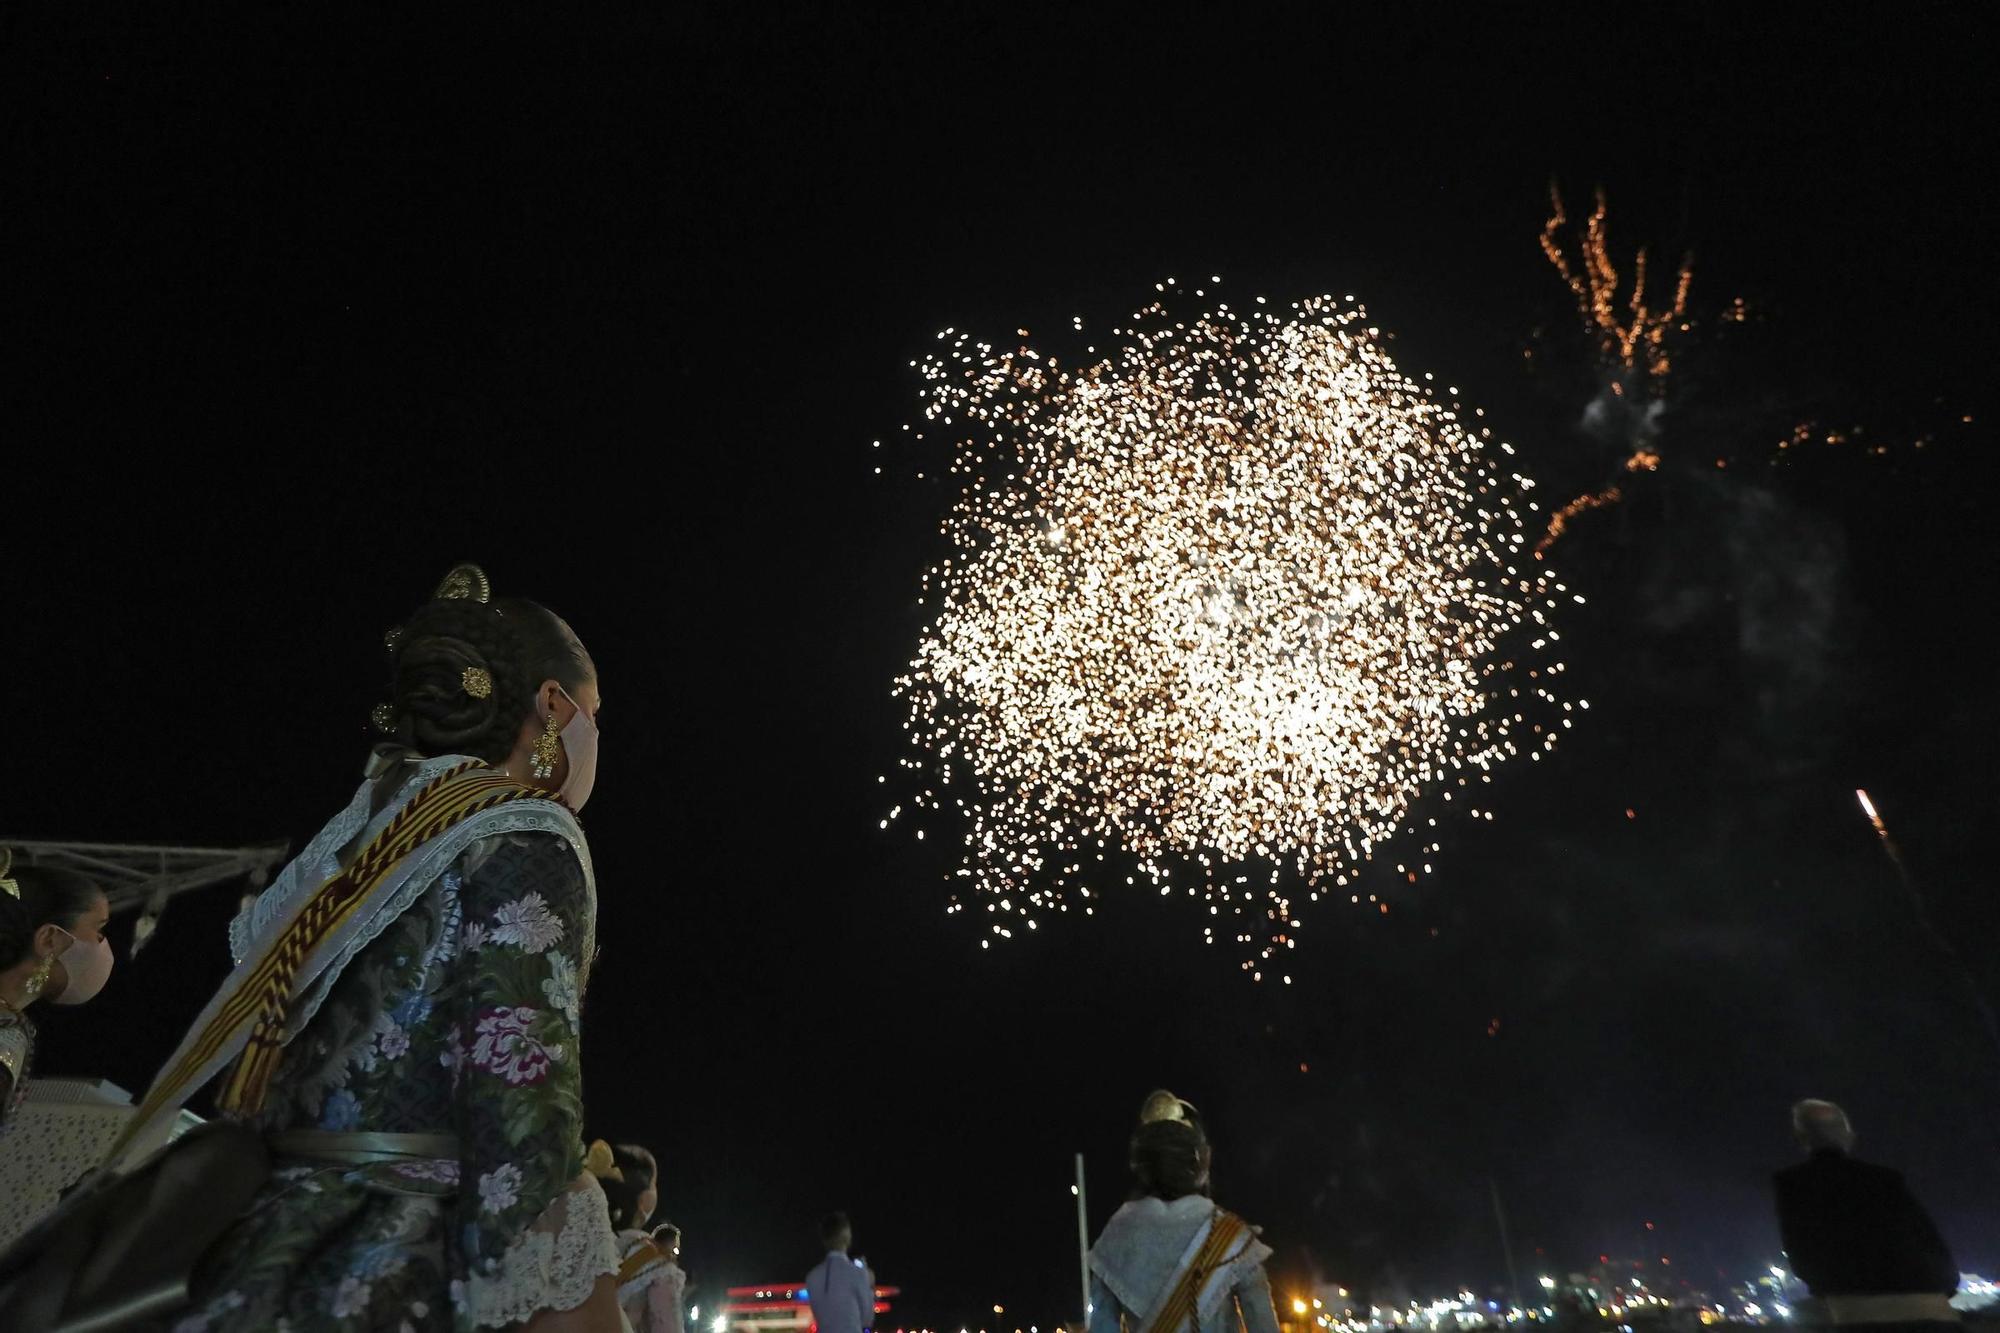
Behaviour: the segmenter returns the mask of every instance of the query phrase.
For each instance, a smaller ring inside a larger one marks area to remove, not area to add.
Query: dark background
[[[814,1260],[813,1219],[841,1204],[907,1319],[1053,1323],[1076,1299],[1071,1153],[1087,1152],[1093,1229],[1123,1195],[1122,1140],[1141,1095],[1162,1084],[1201,1104],[1219,1141],[1218,1194],[1267,1229],[1285,1278],[1318,1272],[1385,1297],[1504,1278],[1487,1182],[1505,1197],[1525,1273],[1614,1255],[1708,1282],[1776,1258],[1765,1173],[1791,1157],[1784,1108],[1801,1094],[1848,1102],[1870,1153],[1904,1167],[1970,1268],[2000,1264],[1999,1068],[1952,968],[1920,930],[1851,793],[1867,785],[1896,830],[1940,929],[1992,995],[1990,582],[1991,26],[1968,6],[1791,20],[1715,7],[1635,19],[1405,6],[1380,19],[1006,7],[841,14],[693,5],[650,20],[546,16],[420,30],[363,18],[108,4],[6,12],[4,524],[6,715],[0,830],[20,837],[301,843],[352,789],[379,689],[379,640],[459,557],[570,618],[603,669],[605,761],[588,819],[600,877],[602,958],[588,1004],[591,1132],[654,1146],[697,1284],[789,1280]],[[901,737],[889,686],[921,627],[914,593],[949,495],[913,475],[935,459],[871,448],[915,408],[914,358],[946,324],[988,335],[1121,317],[1167,275],[1226,275],[1231,293],[1362,295],[1411,370],[1433,370],[1486,410],[1554,502],[1611,476],[1623,449],[1578,429],[1594,384],[1566,297],[1534,246],[1553,175],[1578,205],[1602,182],[1618,244],[1697,251],[1696,312],[1745,296],[1756,318],[1689,351],[1672,385],[1663,470],[1555,548],[1563,575],[1591,600],[1566,623],[1571,690],[1594,706],[1554,758],[1503,773],[1491,825],[1448,827],[1436,875],[1379,914],[1316,911],[1283,987],[1248,983],[1178,903],[1141,896],[985,953],[974,920],[943,915],[951,839],[877,831]],[[223,970],[231,891],[179,903],[98,1004],[44,1022],[44,1067],[143,1085]],[[1856,444],[1768,461],[1794,421],[1867,427]]]

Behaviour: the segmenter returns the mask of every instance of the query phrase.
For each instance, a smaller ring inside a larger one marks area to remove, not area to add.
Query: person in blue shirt
[[[863,1261],[849,1257],[848,1251],[852,1243],[852,1226],[844,1213],[836,1212],[826,1216],[821,1225],[821,1238],[828,1251],[824,1259],[807,1275],[806,1284],[810,1304],[818,1333],[861,1333],[872,1328],[875,1303],[875,1279]]]

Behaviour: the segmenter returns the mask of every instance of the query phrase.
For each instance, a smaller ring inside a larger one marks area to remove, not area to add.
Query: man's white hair
[[[1797,1102],[1792,1109],[1792,1121],[1795,1134],[1802,1146],[1810,1150],[1835,1149],[1843,1153],[1851,1151],[1855,1140],[1855,1133],[1844,1110],[1836,1104],[1821,1099],[1807,1099]]]

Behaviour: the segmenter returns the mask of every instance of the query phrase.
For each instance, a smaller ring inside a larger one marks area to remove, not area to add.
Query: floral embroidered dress
[[[474,840],[340,970],[306,1023],[289,1041],[257,1122],[262,1129],[451,1135],[458,1155],[343,1168],[275,1156],[277,1171],[254,1207],[203,1260],[192,1311],[176,1325],[177,1333],[246,1333],[250,1330],[468,1329],[509,1326],[545,1309],[573,1309],[620,1260],[602,1192],[581,1166],[580,998],[593,947],[594,899],[584,847],[547,831],[511,831]]]
[[[0,1133],[4,1131],[14,1112],[25,1098],[33,1056],[36,1032],[31,1019],[8,1004],[0,1001]]]

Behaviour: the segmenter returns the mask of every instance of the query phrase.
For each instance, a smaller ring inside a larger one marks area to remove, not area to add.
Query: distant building
[[[811,1333],[815,1330],[807,1288],[797,1284],[770,1284],[761,1286],[729,1288],[722,1312],[726,1333]],[[875,1289],[875,1312],[878,1317],[890,1311],[889,1298],[900,1295],[900,1288],[878,1285]],[[712,1333],[706,1328],[694,1333]]]

